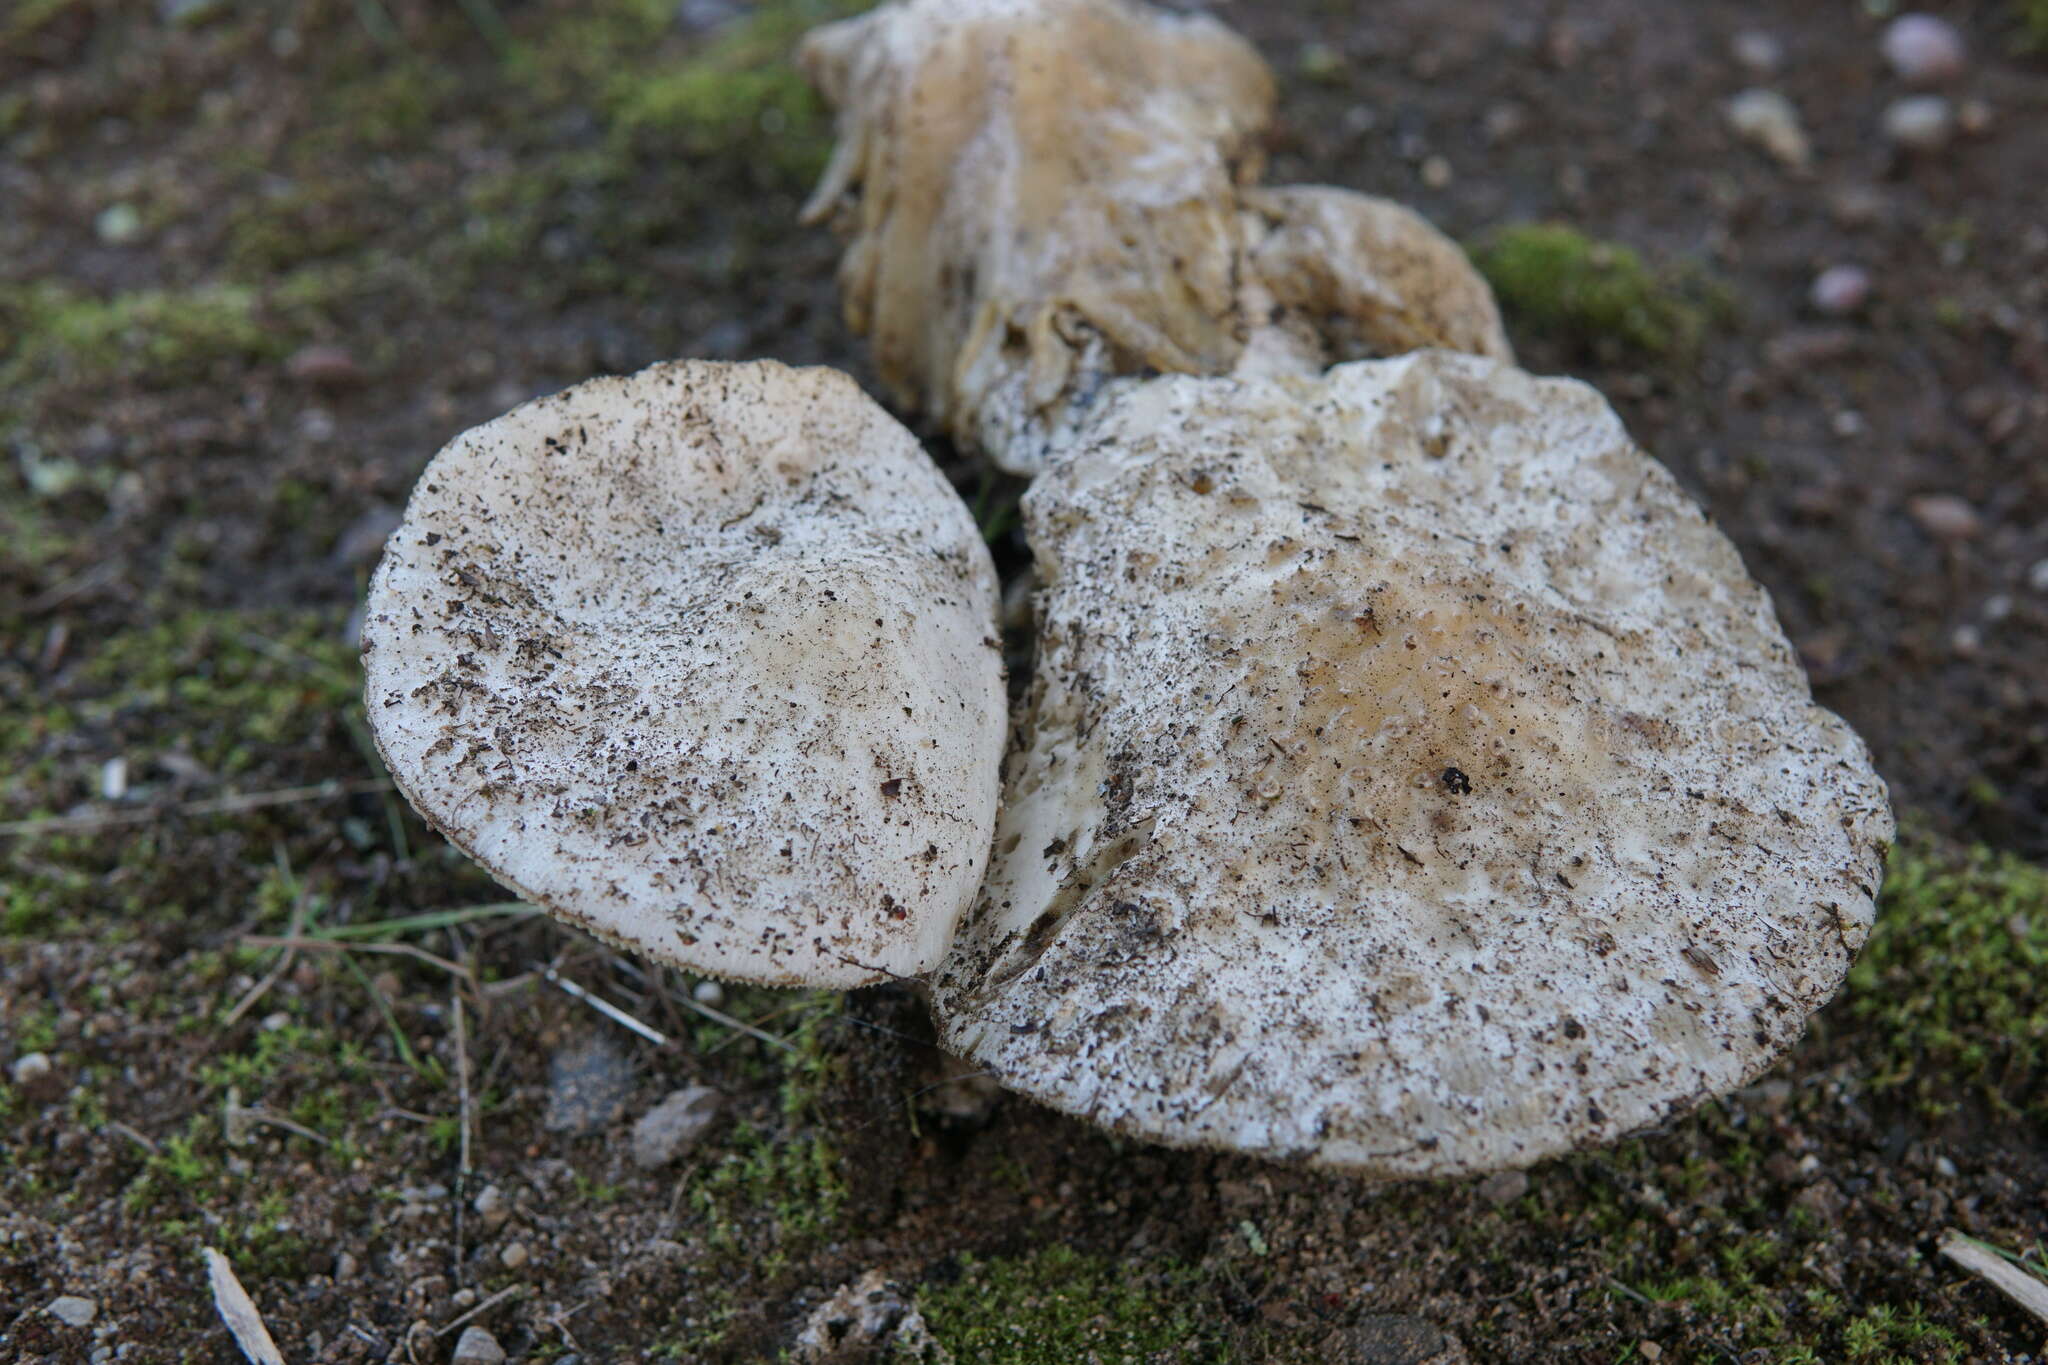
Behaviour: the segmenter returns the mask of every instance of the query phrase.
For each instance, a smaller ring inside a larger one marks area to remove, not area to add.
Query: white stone
[[[77,1295],[64,1295],[53,1300],[45,1311],[69,1327],[81,1328],[91,1324],[97,1313],[97,1305],[94,1300]]]
[[[1886,136],[1895,144],[1914,151],[1934,151],[1945,147],[1952,138],[1955,127],[1954,111],[1947,98],[1936,95],[1920,95],[1901,98],[1888,106],[1882,119]]]
[[[1853,314],[1862,308],[1870,295],[1871,281],[1868,271],[1857,265],[1837,265],[1827,269],[1814,279],[1810,292],[1810,301],[1818,311],[1835,316]]]
[[[10,1069],[10,1076],[15,1085],[25,1088],[35,1087],[53,1073],[53,1064],[47,1054],[37,1051],[23,1054],[14,1060]]]
[[[471,1206],[479,1216],[487,1232],[493,1232],[502,1227],[509,1219],[512,1213],[512,1204],[497,1185],[488,1185],[476,1195]]]
[[[1743,30],[1735,35],[1731,43],[1731,51],[1738,63],[1756,76],[1767,76],[1774,73],[1782,66],[1784,58],[1783,44],[1773,35],[1759,30]]]
[[[1910,13],[1898,17],[1887,27],[1882,40],[1883,54],[1895,73],[1910,85],[1932,85],[1952,81],[1961,76],[1967,66],[1967,51],[1960,33],[1945,20],[1923,13]]]
[[[657,1169],[670,1163],[692,1147],[715,1122],[723,1104],[723,1096],[713,1088],[692,1086],[671,1093],[635,1123],[632,1136],[632,1153],[635,1164],[643,1170]]]
[[[1811,148],[1796,106],[1779,91],[1755,87],[1740,93],[1725,104],[1724,115],[1729,125],[1739,136],[1758,146],[1789,169],[1803,170],[1811,164]]]
[[[463,1329],[452,1356],[453,1365],[501,1365],[506,1359],[506,1352],[492,1334],[481,1326],[472,1325]]]

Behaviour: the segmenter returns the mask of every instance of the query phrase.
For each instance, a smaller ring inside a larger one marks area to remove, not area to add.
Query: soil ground
[[[518,908],[392,797],[364,735],[350,632],[363,580],[421,465],[450,435],[529,396],[671,356],[770,357],[870,373],[835,304],[833,241],[794,222],[830,126],[784,58],[825,0],[274,0],[17,0],[0,8],[0,1072],[0,1360],[228,1360],[197,1250],[227,1252],[291,1361],[446,1360],[469,1310],[518,1360],[777,1360],[837,1286],[881,1271],[958,1360],[1423,1360],[1434,1323],[1480,1361],[1982,1361],[2048,1359],[2048,1327],[1933,1254],[1945,1228],[2048,1260],[2048,877],[2048,630],[2048,69],[2039,1],[1940,5],[1972,43],[1953,98],[1967,128],[1940,150],[1903,154],[1879,130],[1899,85],[1877,56],[1884,4],[1458,0],[1215,5],[1283,75],[1270,181],[1338,183],[1407,200],[1468,244],[1499,286],[1524,364],[1596,383],[1740,545],[1831,705],[1868,738],[1904,818],[1878,934],[1843,995],[1763,1083],[1622,1147],[1483,1182],[1382,1186],[1117,1142],[1017,1099],[948,1104],[915,1002],[886,990],[842,998],[728,990],[723,1007],[773,1043],[695,1014],[689,981],[633,965]],[[644,1173],[627,1156],[632,1119],[693,1082],[727,1097],[712,1132],[673,1168]],[[1730,133],[1720,106],[1750,85],[1789,96],[1813,144],[1810,168],[1791,168]],[[1003,515],[1017,488],[941,451],[1013,573],[1028,557]],[[1807,301],[1817,271],[1843,263],[1871,272],[1867,306],[1823,317]],[[545,962],[666,1033],[646,1043],[536,978]],[[565,1066],[586,1067],[581,1111],[562,1111]],[[95,1303],[83,1327],[47,1311],[66,1293]]]

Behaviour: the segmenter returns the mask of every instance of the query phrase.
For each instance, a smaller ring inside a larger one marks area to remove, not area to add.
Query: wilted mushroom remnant
[[[691,970],[773,984],[852,986],[927,971],[940,957],[984,870],[995,810],[1005,719],[993,567],[970,515],[915,440],[843,375],[827,370],[698,362],[656,366],[628,378],[599,379],[525,405],[456,439],[429,464],[371,588],[364,630],[367,712],[393,775],[421,813],[507,884],[600,937]]]
[[[1100,397],[1079,437],[1024,498],[1042,586],[1038,670],[1021,717],[990,877],[939,977],[934,1001],[946,1042],[1045,1102],[1132,1134],[1401,1177],[1512,1167],[1632,1131],[1745,1081],[1782,1050],[1836,989],[1867,932],[1892,817],[1860,740],[1814,704],[1769,604],[1728,543],[1588,387],[1437,350],[1336,368],[1320,379],[1121,381]]]
[[[1490,293],[1456,246],[1405,207],[1330,188],[1250,189],[1261,166],[1256,142],[1273,104],[1272,76],[1250,45],[1206,16],[1178,16],[1125,0],[906,0],[813,32],[804,45],[802,63],[839,112],[840,143],[806,216],[835,217],[852,239],[839,272],[850,325],[870,337],[879,370],[901,400],[1016,473],[1036,473],[1065,425],[1111,376],[1165,372],[1219,374],[1240,366],[1313,372],[1327,363],[1436,345],[1506,357],[1509,352]]]

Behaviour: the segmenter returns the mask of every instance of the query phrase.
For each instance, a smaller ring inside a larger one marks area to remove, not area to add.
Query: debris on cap
[[[604,939],[691,972],[785,986],[852,987],[929,970],[980,880],[992,831],[1006,721],[993,566],[966,507],[912,437],[842,374],[763,363],[682,362],[595,381],[528,403],[457,438],[428,465],[371,588],[363,631],[368,717],[395,781],[429,821],[515,891]]]
[[[1862,742],[1816,705],[1768,600],[1725,539],[1584,384],[1533,378],[1493,360],[1432,351],[1338,367],[1319,379],[1159,378],[1106,389],[1076,444],[1025,495],[1027,530],[1039,559],[1041,647],[986,884],[934,986],[943,1041],[1024,1093],[1132,1136],[1402,1177],[1486,1172],[1617,1139],[1746,1082],[1786,1048],[1838,986],[1868,932],[1892,816]]]

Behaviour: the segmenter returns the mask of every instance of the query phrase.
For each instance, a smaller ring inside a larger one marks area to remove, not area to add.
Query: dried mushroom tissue
[[[1115,0],[906,0],[813,33],[800,59],[840,112],[841,145],[808,211],[846,233],[845,306],[897,400],[971,451],[1034,479],[1022,503],[1037,579],[1037,662],[1011,717],[996,643],[997,575],[967,510],[911,434],[834,372],[687,361],[575,387],[464,434],[431,462],[373,584],[364,632],[370,715],[394,776],[422,813],[511,887],[598,936],[687,970],[773,984],[924,983],[945,1045],[1021,1092],[1124,1133],[1396,1177],[1510,1168],[1645,1127],[1755,1076],[1837,990],[1869,929],[1893,817],[1862,742],[1812,697],[1770,606],[1733,549],[1589,387],[1516,370],[1490,292],[1454,245],[1405,207],[1330,187],[1259,187],[1257,144],[1274,96],[1264,63],[1218,23]]]

